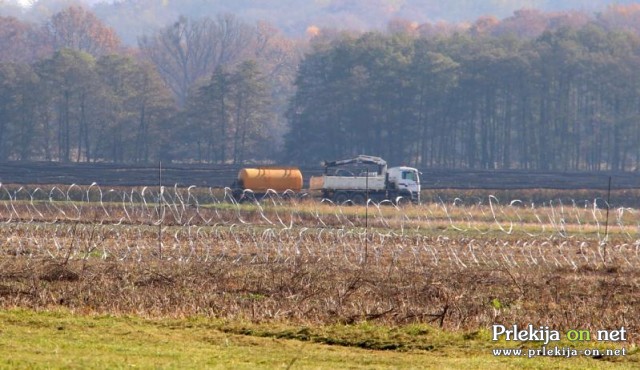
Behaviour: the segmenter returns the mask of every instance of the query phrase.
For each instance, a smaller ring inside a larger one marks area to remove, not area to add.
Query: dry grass
[[[433,250],[442,250],[440,262],[436,263],[432,252],[412,253],[406,239],[391,238],[383,244],[372,243],[367,257],[361,244],[347,250],[351,242],[341,245],[335,240],[333,250],[328,250],[328,239],[321,241],[305,240],[296,247],[295,239],[290,245],[252,246],[252,234],[210,234],[206,238],[212,249],[208,258],[204,258],[204,249],[189,255],[188,241],[170,246],[168,238],[161,259],[153,238],[133,252],[120,242],[130,236],[122,231],[119,241],[101,240],[106,244],[111,243],[105,256],[99,247],[92,252],[63,250],[57,255],[45,257],[23,249],[19,254],[5,248],[0,264],[0,304],[3,308],[18,307],[41,308],[66,307],[76,312],[91,313],[133,314],[148,317],[187,317],[195,315],[258,322],[291,322],[303,324],[326,324],[371,321],[383,324],[429,323],[451,330],[473,330],[489,327],[492,323],[548,325],[559,328],[579,327],[597,329],[625,325],[631,333],[638,331],[640,302],[636,292],[640,281],[640,270],[616,261],[581,264],[575,267],[542,263],[542,255],[549,260],[558,259],[554,246],[548,246],[548,253],[537,256],[537,266],[524,255],[507,255],[499,241],[484,241],[477,245],[478,263],[472,265],[462,253],[470,241],[463,239],[419,239]],[[579,253],[575,245],[565,245],[565,253]],[[482,249],[485,260],[479,259]],[[405,251],[391,250],[394,246]]]
[[[554,328],[613,329],[624,325],[631,334],[637,332],[640,321],[640,304],[637,290],[640,283],[640,243],[636,241],[637,211],[629,209],[610,212],[609,235],[604,235],[605,210],[597,207],[554,205],[544,208],[494,203],[475,205],[439,202],[417,207],[339,207],[311,202],[289,203],[274,200],[257,205],[196,202],[188,193],[174,194],[159,203],[111,199],[36,201],[15,198],[0,205],[0,308],[48,309],[62,306],[79,313],[131,314],[146,317],[183,317],[200,316],[265,323],[284,322],[305,325],[370,322],[386,325],[428,323],[445,329],[470,331],[488,328],[491,324],[547,325]]]

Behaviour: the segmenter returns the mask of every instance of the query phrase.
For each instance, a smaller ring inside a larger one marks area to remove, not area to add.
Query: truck
[[[312,176],[309,181],[309,189],[303,190],[303,175],[298,168],[289,167],[244,168],[239,171],[237,180],[233,184],[232,189],[234,198],[239,201],[262,197],[271,191],[286,196],[304,196],[309,195],[324,199],[328,199],[337,204],[365,204],[368,198],[376,202],[390,201],[395,204],[405,202],[419,203],[421,190],[419,172],[416,168],[403,166],[388,168],[386,161],[379,157],[364,155],[349,159],[323,162],[324,173],[320,176]]]
[[[419,171],[415,168],[403,166],[388,168],[386,161],[379,157],[364,155],[360,155],[354,158],[323,163],[324,169],[324,175],[311,177],[309,190],[320,194],[322,198],[329,199],[335,203],[342,204],[348,203],[363,204],[369,199],[378,202],[387,200],[396,203],[407,202],[420,203],[420,193],[421,189]]]

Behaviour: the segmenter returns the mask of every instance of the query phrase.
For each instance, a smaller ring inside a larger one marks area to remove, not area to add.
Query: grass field
[[[533,369],[543,367],[592,369],[615,368],[633,368],[640,359],[635,349],[625,359],[577,357],[569,359],[543,358],[500,358],[491,355],[490,336],[484,332],[472,337],[459,333],[445,333],[425,325],[416,325],[391,329],[364,324],[334,327],[296,328],[273,324],[267,327],[250,323],[231,323],[203,318],[175,320],[161,319],[148,320],[137,317],[91,316],[81,315],[59,310],[43,312],[9,310],[0,312],[1,329],[0,336],[0,367],[9,368],[243,368],[347,368],[357,369],[386,368],[529,368]],[[364,344],[388,343],[390,341],[409,344],[414,348],[399,350],[375,350],[360,348]],[[290,339],[293,333],[303,333],[316,339]],[[318,343],[319,337],[326,342],[342,342],[341,346]]]
[[[144,190],[110,191],[77,187],[13,191],[0,205],[0,367],[73,368],[137,367],[148,368],[256,367],[275,368],[496,368],[571,368],[636,367],[640,304],[637,288],[640,284],[640,214],[633,208],[604,208],[597,202],[550,201],[541,205],[487,198],[481,201],[452,200],[399,208],[389,205],[350,207],[311,202],[287,202],[275,197],[258,204],[239,204],[217,201],[214,193],[196,196],[192,189],[168,189],[155,195]],[[546,326],[564,333],[571,329],[595,331],[625,328],[630,335],[622,342],[553,342],[548,345],[576,348],[625,349],[627,356],[536,357],[494,357],[491,350],[504,347],[539,349],[543,344],[536,341],[492,342],[490,331],[493,324]]]

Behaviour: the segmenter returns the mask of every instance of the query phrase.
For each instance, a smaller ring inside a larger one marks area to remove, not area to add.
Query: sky
[[[338,28],[342,25],[355,30],[380,29],[386,27],[388,21],[395,18],[404,19],[418,23],[436,23],[442,21],[446,23],[470,23],[483,16],[494,16],[500,19],[507,18],[520,9],[538,9],[545,12],[576,10],[588,13],[596,13],[605,10],[607,6],[618,4],[640,3],[640,0],[188,0],[146,0],[145,5],[158,4],[155,10],[141,9],[135,6],[112,9],[103,7],[95,13],[105,22],[119,31],[121,37],[130,43],[134,43],[139,35],[175,20],[179,15],[192,16],[209,16],[220,13],[232,13],[249,22],[263,20],[275,25],[281,30],[290,35],[300,35],[311,26]],[[65,2],[79,1],[91,5],[103,2],[110,3],[135,0],[39,0],[47,4],[61,4]],[[18,1],[25,6],[38,0],[4,0],[5,3],[14,4]],[[138,18],[128,16],[133,9],[142,10]],[[41,14],[50,15],[42,11],[31,16]]]

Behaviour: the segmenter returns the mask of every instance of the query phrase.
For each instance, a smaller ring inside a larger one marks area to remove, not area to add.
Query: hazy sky
[[[640,3],[640,0],[371,0],[372,7],[381,7],[383,3],[390,9],[394,9],[404,16],[419,13],[428,12],[436,18],[451,21],[471,20],[484,15],[495,15],[501,18],[509,16],[516,10],[524,8],[532,8],[547,11],[575,9],[590,12],[602,10],[608,5],[619,4]],[[215,8],[222,7],[234,2],[245,4],[253,8],[269,8],[269,4],[278,4],[279,0],[201,0],[201,5]],[[352,1],[356,3],[363,3],[363,0],[300,0],[301,8],[308,9],[317,9],[337,3],[340,8]],[[124,0],[74,0],[91,5],[102,2],[112,3]],[[39,0],[8,0],[8,2],[19,3],[26,6]],[[174,4],[179,3],[179,0],[156,0],[159,6],[170,2]],[[46,2],[57,2],[49,0],[42,0]],[[291,9],[294,13],[296,9]],[[472,19],[468,19],[471,15]]]
[[[483,16],[495,16],[500,19],[507,18],[520,9],[538,9],[545,12],[576,10],[592,13],[603,11],[610,5],[636,3],[640,4],[640,0],[189,0],[148,0],[144,2],[146,7],[154,5],[155,9],[141,9],[133,5],[118,8],[102,7],[96,14],[109,25],[117,29],[121,37],[128,43],[135,43],[138,36],[143,33],[148,33],[161,26],[175,20],[179,15],[192,16],[209,16],[220,13],[232,13],[247,21],[263,20],[275,25],[288,34],[299,35],[312,26],[335,28],[345,27],[358,30],[384,28],[390,19],[399,18],[420,23],[445,21],[450,23],[471,22]],[[82,2],[91,5],[103,2],[109,3],[134,0],[39,0],[48,5],[54,5],[53,10],[65,3]],[[37,0],[4,0],[5,3],[14,4],[18,1],[23,4],[37,3]],[[40,20],[36,16],[50,13],[41,11],[31,15],[31,20]],[[131,17],[131,11],[142,12],[138,15]]]
[[[640,3],[640,0],[591,0],[587,1],[583,0],[450,0],[446,1],[440,0],[387,0],[390,6],[395,6],[410,3],[421,4],[427,7],[437,7],[443,10],[463,7],[466,5],[473,8],[486,9],[492,13],[499,13],[503,11],[510,12],[515,9],[528,8],[533,8],[545,10],[551,10],[562,9],[560,10],[572,9],[590,11],[597,10],[608,5],[619,4]],[[90,5],[101,2],[112,3],[120,0],[77,0]],[[332,0],[299,0],[304,3],[314,2],[317,4],[330,3]],[[25,7],[38,0],[13,0]],[[235,0],[202,0],[203,4],[210,3],[222,3]],[[267,4],[270,1],[277,3],[277,0],[266,0]],[[159,3],[169,0],[158,0]],[[255,2],[265,2],[265,0]]]

